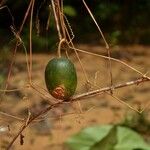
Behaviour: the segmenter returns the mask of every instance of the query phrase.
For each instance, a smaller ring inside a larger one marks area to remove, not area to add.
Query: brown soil
[[[109,95],[105,93],[98,96],[87,98],[79,103],[70,104],[66,104],[51,111],[48,114],[44,115],[45,119],[39,123],[34,123],[23,132],[24,140],[24,144],[21,146],[18,139],[13,146],[12,149],[17,150],[56,150],[60,150],[64,149],[63,143],[72,135],[78,132],[82,128],[93,125],[104,124],[120,123],[128,111],[134,112]],[[16,88],[22,88],[20,91],[3,94],[0,95],[1,100],[0,105],[0,111],[23,118],[27,117],[28,108],[33,116],[36,113],[48,105],[49,101],[43,99],[40,93],[26,87],[28,80],[25,57],[25,55],[18,53],[15,60],[15,64],[13,68],[11,79],[9,81],[9,89]],[[129,64],[143,73],[147,73],[150,66],[150,47],[136,46],[130,46],[126,47],[114,47],[112,50],[112,56]],[[99,87],[105,87],[110,85],[109,65],[108,61],[98,57],[80,53],[79,55],[86,71],[89,79],[92,83]],[[149,101],[150,93],[149,83],[142,83],[142,84],[130,87],[126,87],[121,89],[115,90],[113,94],[122,100],[135,108],[148,106],[147,105]],[[36,90],[43,91],[41,87],[45,88],[44,77],[44,69],[47,62],[55,55],[48,53],[50,54],[33,54],[33,71],[32,73],[33,83],[37,85]],[[0,149],[5,149],[16,133],[17,133],[22,122],[12,118],[4,116],[0,114],[0,127],[9,125],[11,131],[0,132]],[[120,63],[112,62],[113,84],[122,83],[136,79],[140,77],[140,75]],[[79,94],[96,88],[91,85],[87,85],[86,82],[85,77],[78,61],[73,52],[69,56],[76,66],[78,75],[78,86],[76,94]],[[105,48],[97,46],[80,45],[79,48],[89,51],[105,55],[107,54]],[[149,107],[144,111],[149,113]],[[51,96],[51,101],[55,100]],[[147,114],[147,119],[150,119]]]

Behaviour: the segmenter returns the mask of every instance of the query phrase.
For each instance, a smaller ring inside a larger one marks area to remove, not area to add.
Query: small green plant
[[[82,130],[78,133],[67,140],[66,144],[69,150],[150,150],[150,145],[147,144],[142,137],[138,133],[134,131],[129,128],[120,126],[112,125],[104,125],[102,126],[95,126],[86,128]]]
[[[57,39],[56,41],[57,37],[55,33],[54,35],[55,32],[53,27],[54,25],[53,21],[52,19],[50,26],[52,26],[52,29],[49,31],[46,32],[48,33],[44,33],[44,31],[36,31],[38,30],[34,29],[32,35],[32,40],[33,52],[37,53],[40,52],[44,52],[48,51],[46,52],[53,51],[50,49],[54,49],[55,45],[53,44],[56,43]],[[26,47],[29,48],[29,37],[28,32],[29,34],[29,28],[25,28],[24,31],[24,33],[22,39]],[[53,35],[53,36],[50,35],[54,34]],[[47,29],[42,29],[45,30]],[[41,33],[36,33],[39,32]]]
[[[148,111],[146,111],[140,114],[133,112],[129,112],[131,111],[127,112],[124,119],[121,123],[120,125],[123,126],[128,127],[142,134],[146,134],[148,133],[150,134],[148,131],[150,131],[150,121],[147,116],[148,116]]]
[[[118,44],[119,43],[120,35],[121,37],[121,32],[119,30],[115,30],[117,31],[112,32],[109,37],[111,44],[112,46],[113,44],[113,46]]]
[[[64,12],[67,16],[74,17],[77,15],[77,12],[75,8],[71,6],[67,5],[65,6],[64,7]]]

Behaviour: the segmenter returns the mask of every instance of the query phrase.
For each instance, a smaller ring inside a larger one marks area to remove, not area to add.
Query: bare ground
[[[117,101],[106,93],[97,96],[88,98],[80,102],[80,108],[78,103],[70,104],[66,104],[51,111],[43,117],[46,118],[40,122],[33,124],[23,132],[24,138],[24,145],[20,147],[19,138],[11,149],[20,150],[29,150],[33,149],[42,150],[47,150],[51,149],[56,150],[60,150],[65,149],[63,143],[72,135],[77,132],[82,128],[93,125],[102,124],[113,124],[120,123],[124,119],[126,112],[134,112]],[[33,115],[48,105],[49,101],[45,100],[37,91],[27,88],[28,80],[26,65],[25,55],[18,53],[15,60],[15,64],[13,68],[11,79],[9,81],[9,88],[21,88],[21,90],[17,92],[6,93],[5,95],[1,94],[0,111],[23,118],[27,117],[28,111],[29,109],[32,115]],[[112,56],[125,62],[142,72],[146,74],[150,66],[150,47],[139,46],[135,45],[136,46],[118,47],[114,47],[112,50]],[[92,83],[99,87],[105,87],[110,85],[109,65],[108,61],[98,57],[80,53],[79,55],[86,71],[89,79]],[[144,107],[149,103],[150,89],[149,83],[146,83],[116,90],[113,94],[135,108]],[[47,63],[54,55],[49,53],[47,54],[33,54],[33,66],[32,77],[33,83],[37,85],[35,89],[41,91],[41,87],[45,89],[44,74],[44,68]],[[10,131],[0,132],[0,149],[5,149],[16,133],[17,133],[22,122],[12,118],[0,115],[0,127],[10,125]],[[113,84],[122,83],[136,79],[140,77],[140,75],[120,63],[112,62]],[[87,85],[85,77],[78,61],[73,52],[70,55],[71,60],[73,61],[77,69],[78,77],[78,86],[76,94],[79,94],[96,88],[91,85]],[[105,48],[97,46],[79,45],[80,48],[89,51],[105,55],[107,54]],[[145,110],[147,119],[150,119],[149,107]],[[150,132],[150,130],[146,132]]]

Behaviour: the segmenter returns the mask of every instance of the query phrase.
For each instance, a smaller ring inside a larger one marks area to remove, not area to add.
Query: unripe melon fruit
[[[47,88],[49,92],[54,98],[59,99],[66,100],[73,96],[75,92],[77,85],[77,77],[76,70],[74,65],[69,59],[61,57],[62,58],[54,58],[48,62],[48,63],[45,70],[45,80]]]

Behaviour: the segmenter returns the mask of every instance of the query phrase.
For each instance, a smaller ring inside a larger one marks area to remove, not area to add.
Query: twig
[[[24,119],[10,114],[0,111],[0,115],[1,115],[15,119],[21,121],[25,120]]]
[[[6,81],[5,89],[6,91],[8,87],[8,83],[10,79],[13,65],[15,60],[16,53],[17,51],[18,45],[20,41],[17,40],[15,47],[13,51],[13,54],[11,63],[9,67],[8,75]],[[31,10],[32,1],[30,1],[29,5],[23,19],[23,21],[21,25],[19,30],[18,34],[19,36],[22,31],[24,25],[26,21],[29,14],[30,8]],[[5,95],[5,92],[4,93]]]
[[[65,22],[64,22],[64,28],[68,37],[68,35],[70,36],[68,38],[69,38],[69,40],[68,43],[70,44],[73,40],[75,38],[75,35],[74,35],[72,28],[66,16],[64,14],[62,14],[65,20]],[[69,28],[67,29],[67,27]],[[70,32],[70,35],[69,32]],[[65,23],[66,22],[66,24]],[[63,13],[63,12],[62,12]],[[68,29],[69,29],[69,30]],[[68,32],[68,33],[67,33]]]
[[[54,16],[56,24],[58,34],[60,42],[63,38],[66,38],[67,35],[68,37],[70,41],[69,41],[73,48],[74,46],[72,40],[69,34],[69,32],[66,25],[64,21],[64,17],[65,15],[63,14],[63,10],[61,10],[59,3],[59,1],[58,0],[51,0],[53,10],[54,14]],[[75,48],[74,50],[76,55],[82,69],[85,76],[87,82],[89,83],[89,79],[88,78],[85,70],[82,64],[81,59],[80,59],[78,54]],[[55,7],[56,3],[58,5],[57,8],[59,12],[57,15],[56,9],[56,5]],[[61,34],[61,28],[62,30],[64,35]],[[67,40],[68,39],[65,39],[66,41],[68,44]],[[71,33],[73,33],[72,31],[71,29]],[[61,3],[62,5],[64,4],[62,3]],[[53,2],[55,1],[55,3]],[[60,24],[59,22],[60,20]],[[70,29],[70,26],[69,27]]]
[[[102,55],[88,51],[87,51],[77,48],[69,46],[70,49],[78,51],[82,53],[85,53],[86,54],[95,56],[100,57],[106,59],[110,59],[117,62],[122,64],[126,66],[132,70],[133,70],[139,74],[144,77],[146,77],[150,79],[150,77],[146,76],[146,74],[144,74],[138,70],[124,62],[118,59],[111,57],[107,57],[109,56]]]
[[[61,39],[63,40],[60,40],[58,47],[58,52],[57,50],[58,54],[59,59],[61,56],[61,49],[62,45],[65,41],[65,39]]]
[[[59,13],[60,23],[61,28],[62,30],[63,38],[67,39],[66,38],[66,34],[64,26],[65,22],[64,24],[64,17],[63,13],[64,15],[63,10],[63,0],[61,0],[59,3],[59,0],[57,0]]]
[[[51,6],[49,4],[49,13],[46,26],[46,31],[50,30],[49,29],[50,22],[51,14]]]
[[[59,39],[60,41],[62,38],[62,37],[59,24],[58,16],[56,12],[56,9],[54,1],[55,0],[51,0],[53,10],[54,14],[54,16],[55,20],[58,33]]]
[[[114,95],[107,92],[106,93],[116,100],[122,104],[126,106],[132,110],[133,110],[138,113],[141,113],[143,111],[140,111],[135,108],[131,106],[127,103],[115,96]]]
[[[94,16],[89,8],[86,3],[85,0],[82,0],[83,3],[87,10],[94,22],[102,37],[105,43],[106,49],[109,49],[109,46],[106,40],[104,35],[103,34],[103,33],[98,24],[97,21],[96,21]]]
[[[70,49],[70,44],[73,49],[75,53],[80,65],[84,75],[87,83],[91,83],[90,82],[88,78],[88,76],[84,67],[83,66],[82,62],[76,49],[74,46],[73,41],[72,43],[72,38],[71,38],[68,30],[66,25],[64,23],[64,25],[67,35],[69,39],[69,43],[67,43]],[[71,29],[70,26],[69,28]]]
[[[4,93],[8,92],[6,93],[13,92],[14,92],[22,90],[24,88],[18,88],[14,89],[10,89],[4,90],[5,89],[0,89],[0,92],[6,92]]]
[[[57,103],[53,104],[46,108],[41,111],[34,116],[30,116],[32,117],[28,118],[28,121],[24,123],[24,124],[13,139],[9,145],[7,149],[8,150],[9,150],[15,141],[26,128],[27,127],[36,119],[42,115],[48,112],[48,111],[65,103],[72,103],[79,100],[82,100],[90,96],[94,96],[99,94],[103,92],[107,92],[113,90],[121,88],[126,87],[133,85],[139,85],[141,83],[145,82],[150,81],[150,79],[148,78],[144,78],[144,77],[133,81],[131,81],[124,83],[115,85],[112,87],[106,87],[95,90],[85,93],[77,95],[76,95],[73,97],[68,101],[58,101]]]
[[[12,22],[12,26],[16,27],[15,26],[14,21],[15,20],[11,12],[11,11],[7,5],[5,5],[1,7],[1,2],[0,5],[0,10],[1,10],[5,8],[7,9],[10,16],[11,16]]]
[[[39,93],[41,97],[45,100],[46,100],[51,104],[56,102],[56,99],[52,99],[49,95],[48,91],[47,91],[44,89],[35,84],[31,83],[33,84],[30,84],[30,86],[33,90],[37,92],[38,95]]]
[[[62,104],[63,104],[63,101],[59,101],[59,102],[49,106],[50,107],[48,107],[44,109],[34,116],[29,118],[28,122],[25,122],[24,124],[16,135],[11,142],[7,148],[7,150],[9,150],[15,141],[23,131],[26,127],[28,127],[29,124],[37,118],[43,114],[44,114],[55,107],[57,107]]]
[[[124,83],[115,85],[111,87],[100,88],[100,89],[95,90],[85,93],[74,96],[71,100],[73,101],[77,101],[77,100],[85,98],[90,96],[94,96],[100,94],[102,92],[110,91],[113,90],[129,86],[134,85],[138,85],[143,82],[150,81],[150,79],[148,78],[141,78],[133,81],[131,81]]]
[[[0,115],[4,116],[6,119],[6,117],[14,119],[20,121],[24,122],[26,120],[23,118],[21,118],[17,116],[6,113],[7,112],[0,111]],[[39,116],[41,117],[32,121],[34,122],[38,122],[45,119],[43,116]]]
[[[29,35],[29,43],[30,49],[29,62],[29,70],[30,68],[29,75],[29,80],[31,84],[32,80],[32,33],[33,19],[33,12],[35,0],[32,0],[31,12],[30,21]]]
[[[27,69],[29,81],[30,79],[30,71],[29,62],[27,50],[25,45],[19,34],[17,33],[13,27],[14,26],[11,26],[11,30],[18,41],[18,46],[20,44],[21,45],[22,44],[25,54],[26,62]],[[17,49],[16,48],[16,50],[17,50]]]

